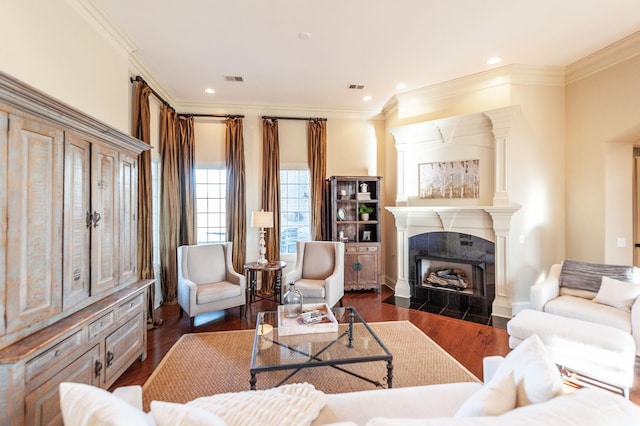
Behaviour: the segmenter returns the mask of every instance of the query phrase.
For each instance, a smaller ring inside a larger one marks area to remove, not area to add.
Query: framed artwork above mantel
[[[418,165],[419,198],[424,199],[452,199],[479,198],[480,194],[480,188],[479,175],[480,171],[478,158],[471,160],[465,160],[427,163],[422,163]]]

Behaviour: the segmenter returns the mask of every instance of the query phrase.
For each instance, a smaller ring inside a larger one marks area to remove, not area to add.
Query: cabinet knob
[[[101,216],[97,211],[94,211],[93,216],[93,226],[95,229],[98,225],[99,220],[100,222]]]
[[[79,268],[75,268],[73,272],[73,279],[74,281],[78,281],[79,280],[81,276],[81,272]]]
[[[109,351],[108,350],[106,359],[107,363],[106,362],[107,367],[110,367],[112,365],[114,357],[114,353],[111,351]]]

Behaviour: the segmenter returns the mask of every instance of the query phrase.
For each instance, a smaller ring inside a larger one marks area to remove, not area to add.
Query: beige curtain
[[[246,191],[245,164],[243,130],[243,118],[227,118],[226,123],[226,143],[227,203],[226,221],[227,227],[227,239],[233,243],[232,261],[235,271],[243,273],[246,256]]]
[[[191,245],[196,244],[196,230],[195,187],[195,148],[194,117],[179,117],[178,122],[178,145],[177,149],[178,159],[178,172],[180,181],[181,199],[181,209],[180,236],[179,245]]]
[[[180,187],[179,165],[179,157],[177,141],[177,115],[175,111],[164,104],[161,111],[160,152],[162,162],[160,208],[160,224],[159,228],[160,244],[162,305],[174,305],[177,301],[177,249],[180,239],[181,208],[182,198]]]
[[[140,154],[138,161],[138,205],[137,258],[138,278],[144,280],[154,278],[153,255],[152,194],[151,171],[151,151],[147,150]],[[135,84],[135,92],[133,106],[133,136],[148,144],[151,142],[150,131],[150,118],[149,97],[151,93],[150,87],[138,80]],[[154,302],[155,298],[155,285],[152,285],[148,293],[147,304],[147,328],[155,328],[160,323],[155,318]]]
[[[262,175],[263,179],[262,184],[262,209],[273,212],[274,224],[273,228],[267,230],[266,237],[267,260],[280,260],[280,162],[278,132],[278,124],[277,120],[263,119],[263,160]],[[262,280],[262,290],[268,293],[273,293],[273,280],[269,278]]]
[[[308,142],[308,159],[310,171],[310,198],[311,204],[310,208],[311,220],[311,239],[320,241],[325,239],[326,235],[325,228],[325,212],[323,198],[326,176],[326,121],[322,120],[309,121],[307,128]]]

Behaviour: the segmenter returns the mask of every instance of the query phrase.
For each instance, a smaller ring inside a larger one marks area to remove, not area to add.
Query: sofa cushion
[[[631,334],[631,328],[630,313],[604,304],[595,303],[591,300],[570,296],[561,296],[551,300],[545,304],[544,309],[545,312],[565,317],[601,324],[619,329]]]
[[[515,408],[516,404],[516,388],[513,371],[508,374],[498,377],[486,384],[478,391],[466,400],[456,413],[454,417],[491,416],[497,416]]]
[[[186,405],[201,408],[219,417],[228,425],[266,425],[270,424],[284,426],[289,425],[293,426],[308,425],[316,418],[325,404],[325,397],[324,393],[315,389],[310,383],[295,383],[265,390],[226,393],[194,399]]]
[[[602,284],[594,300],[596,302],[614,307],[627,312],[631,311],[631,307],[640,294],[640,284],[636,284],[618,280],[606,276],[602,278]]]
[[[197,286],[196,293],[196,305],[205,304],[215,302],[226,299],[237,297],[241,295],[242,291],[241,287],[227,281],[218,282],[209,284],[202,284]]]
[[[60,406],[65,426],[142,426],[147,425],[151,426],[155,424],[152,417],[109,392],[98,387],[79,383],[64,382],[59,385]]]
[[[226,426],[225,422],[217,416],[203,409],[182,404],[159,401],[152,401],[150,404],[150,413],[154,420],[157,426]]]
[[[565,287],[580,290],[595,292],[599,290],[601,283],[602,277],[605,276],[623,281],[633,282],[633,267],[631,266],[602,264],[572,260],[564,260],[559,278],[559,284],[561,288]]]
[[[532,335],[526,339],[508,354],[496,371],[492,381],[497,380],[513,371],[516,386],[516,406],[521,406],[543,402],[560,394],[563,386],[560,374],[549,352],[537,335]]]

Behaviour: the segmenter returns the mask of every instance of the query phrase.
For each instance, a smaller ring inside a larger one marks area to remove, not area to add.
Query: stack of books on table
[[[338,323],[332,311],[326,303],[321,303],[317,304],[305,304],[302,314],[296,318],[286,318],[282,304],[278,306],[278,336],[284,336],[298,334],[305,334],[334,332],[338,330]]]
[[[357,199],[360,201],[367,201],[371,200],[370,192],[360,192],[358,193],[357,194]]]

